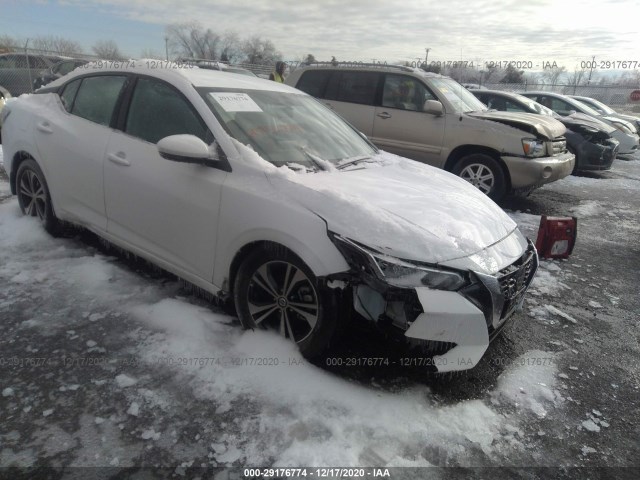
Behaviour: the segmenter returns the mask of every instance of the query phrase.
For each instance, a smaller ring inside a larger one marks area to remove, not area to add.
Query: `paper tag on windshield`
[[[262,112],[261,108],[257,105],[249,95],[245,93],[221,92],[212,92],[208,94],[218,102],[223,109],[228,112]]]

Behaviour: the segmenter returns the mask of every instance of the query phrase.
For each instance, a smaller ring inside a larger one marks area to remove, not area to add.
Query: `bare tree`
[[[235,32],[227,31],[223,35],[220,41],[220,60],[231,63],[238,62],[243,57],[242,46],[239,35]]]
[[[82,54],[83,52],[82,46],[78,42],[58,36],[49,35],[47,36],[40,36],[35,38],[30,45],[32,49],[40,52],[44,54],[49,53],[55,53],[68,56],[73,55]]]
[[[587,79],[588,70],[584,68],[580,69],[576,66],[572,74],[569,74],[567,84],[573,86],[579,86],[585,84]]]
[[[119,60],[123,59],[123,56],[119,49],[118,45],[114,41],[110,40],[102,40],[95,43],[92,49],[97,56],[103,59],[108,60]]]
[[[545,70],[542,75],[552,86],[556,85],[559,79],[566,71],[566,67],[562,66],[560,67],[556,67],[550,68]]]
[[[147,59],[165,60],[165,56],[152,49],[148,48],[147,48],[141,51],[140,58]]]
[[[282,56],[271,40],[264,40],[258,36],[254,36],[247,40],[246,40],[243,46],[243,52],[245,55],[247,63],[254,64],[265,65],[272,64],[277,61],[281,60]]]
[[[210,29],[204,29],[198,22],[191,22],[187,23],[180,23],[168,25],[166,31],[169,46],[172,52],[180,57],[209,59],[210,60],[218,60],[219,56],[218,53],[221,39],[219,35],[215,33]]]
[[[0,35],[0,52],[12,51],[20,47],[20,45],[17,39],[9,35],[3,34],[5,35]]]

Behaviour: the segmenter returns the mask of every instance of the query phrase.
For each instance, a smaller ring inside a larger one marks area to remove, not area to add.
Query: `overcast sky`
[[[334,55],[340,60],[384,60],[391,62],[425,57],[425,48],[430,48],[429,60],[499,61],[503,60],[532,61],[541,68],[542,62],[555,61],[571,70],[581,61],[595,55],[597,60],[631,60],[640,62],[640,0],[583,0],[579,3],[559,0],[518,0],[469,2],[464,0],[268,0],[0,0],[0,32],[22,37],[55,34],[79,41],[89,49],[96,40],[114,39],[129,56],[139,56],[145,48],[164,53],[164,28],[168,23],[198,21],[204,26],[220,33],[230,29],[236,31],[243,37],[256,34],[272,40],[287,60],[296,60],[311,52],[320,60],[328,60]]]

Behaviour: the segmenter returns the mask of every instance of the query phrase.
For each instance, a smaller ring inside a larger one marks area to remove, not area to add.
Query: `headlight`
[[[525,155],[529,157],[540,157],[545,155],[545,144],[543,141],[536,139],[522,139],[523,150]]]
[[[612,122],[613,126],[617,129],[626,134],[633,134],[636,132],[634,132],[624,124],[617,122]]]
[[[425,286],[433,289],[455,291],[468,284],[467,278],[464,273],[422,265],[418,265],[393,257],[379,253],[340,236],[331,234],[331,238],[353,268],[374,275],[380,280],[392,286],[403,288],[412,288]]]

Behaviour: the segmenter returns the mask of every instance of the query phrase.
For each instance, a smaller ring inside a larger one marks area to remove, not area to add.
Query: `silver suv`
[[[451,78],[408,67],[387,65],[347,65],[326,63],[300,68],[291,73],[284,82],[320,99],[327,106],[341,115],[382,149],[450,171],[470,182],[496,201],[512,190],[530,190],[569,175],[573,169],[575,158],[567,149],[564,134],[566,130],[563,124],[553,118],[524,113],[490,111],[463,86]]]

